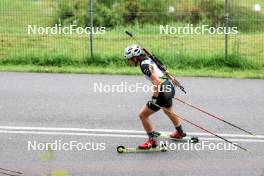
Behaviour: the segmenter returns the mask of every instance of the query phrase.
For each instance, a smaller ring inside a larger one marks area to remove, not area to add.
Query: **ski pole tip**
[[[246,150],[247,152],[251,154],[253,152],[251,150],[247,149]]]
[[[126,34],[132,37],[132,34],[130,32],[126,31],[125,32]]]

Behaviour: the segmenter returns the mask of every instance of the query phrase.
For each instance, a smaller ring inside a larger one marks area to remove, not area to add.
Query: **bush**
[[[223,25],[224,21],[225,11],[225,6],[224,1],[214,0],[200,0],[198,7],[200,10],[201,16],[205,18],[206,22],[207,21],[210,26],[219,26]]]
[[[89,0],[64,0],[59,2],[56,18],[56,23],[61,23],[64,25],[75,24],[79,26],[85,27],[89,26],[90,19],[89,12]],[[113,12],[113,9],[111,9],[104,4],[94,0],[93,3],[93,17],[94,25],[96,26],[113,27],[118,25],[121,24],[123,19],[122,14]],[[120,5],[119,3],[115,3],[112,8],[120,9]]]
[[[120,25],[149,24],[167,24],[171,22],[174,23],[187,23],[198,24],[205,23],[211,26],[223,26],[225,13],[225,2],[222,0],[207,0],[185,1],[181,1],[173,2],[169,0],[165,0],[161,1],[157,0],[121,0],[117,1],[113,0],[93,0],[94,22],[95,26],[115,27]],[[74,24],[85,27],[89,26],[89,0],[60,0],[57,11],[56,23],[61,23],[65,25]],[[264,14],[255,12],[249,7],[247,7],[234,3],[228,5],[230,10],[229,17],[229,27],[238,27],[239,31],[263,31],[264,23],[259,23],[258,19],[264,19]],[[170,6],[174,7],[176,10],[170,14],[168,10]],[[243,18],[243,21],[238,20]]]
[[[140,7],[140,11],[143,12],[139,14],[138,20],[140,23],[159,24],[164,24],[168,23],[172,18],[173,20],[173,14],[169,14],[168,11],[169,6],[167,5],[170,4],[165,1],[149,0],[145,1],[141,1]]]
[[[136,19],[139,17],[139,13],[140,9],[139,1],[137,0],[128,0],[125,5],[125,8],[126,10],[123,15],[124,20],[125,24],[134,24]]]

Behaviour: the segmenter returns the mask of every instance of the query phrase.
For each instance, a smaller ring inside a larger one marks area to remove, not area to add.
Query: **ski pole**
[[[142,45],[137,38],[133,36],[133,34],[127,31],[125,31],[125,33],[136,41],[141,47],[144,52],[153,59],[154,59],[157,64],[162,70],[167,77],[169,79],[177,86],[186,94],[186,92],[184,88],[176,78],[169,72],[161,61],[157,58]]]
[[[203,127],[192,122],[185,118],[178,116],[180,119],[200,129],[208,133],[213,135],[214,136],[223,140],[241,149],[245,151],[250,152],[250,150],[239,145],[221,136],[220,136],[217,134],[208,130]],[[171,112],[166,109],[161,107],[155,103],[152,103],[156,106],[162,109],[167,112]]]
[[[11,176],[18,176],[16,175],[3,172],[0,171],[0,174]]]
[[[176,97],[173,98],[180,102],[199,111],[210,116],[223,122],[231,126],[233,126],[233,127],[245,132],[251,135],[255,136],[255,134],[238,126],[232,123],[225,120],[224,118],[220,117],[217,116],[202,109],[195,106],[180,99]]]
[[[23,173],[16,171],[11,170],[2,168],[0,168],[0,170],[6,171],[11,173],[22,174],[23,174]]]

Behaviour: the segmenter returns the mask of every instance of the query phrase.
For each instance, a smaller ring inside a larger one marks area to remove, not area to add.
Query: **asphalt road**
[[[115,149],[119,145],[133,147],[145,140],[145,136],[137,113],[151,96],[151,92],[145,92],[141,89],[134,93],[122,92],[102,92],[95,91],[95,85],[102,83],[107,91],[111,85],[120,85],[121,83],[129,85],[142,85],[149,84],[143,77],[139,76],[80,75],[76,74],[45,74],[23,73],[0,73],[0,134],[1,138],[0,153],[0,175],[22,175],[2,169],[22,172],[26,176],[48,175],[51,170],[75,176],[100,175],[138,175],[157,175],[161,176],[170,175],[185,175],[190,176],[199,175],[208,176],[233,175],[264,176],[264,124],[263,120],[264,108],[264,80],[200,78],[179,78],[186,88],[187,96],[178,91],[176,96],[223,117],[227,120],[256,133],[258,137],[253,137],[225,124],[187,107],[179,102],[174,101],[174,108],[180,115],[213,131],[221,134],[225,137],[251,150],[251,154],[242,150],[216,150],[210,151],[207,147],[203,150],[185,150],[178,148],[174,150],[175,143],[170,144],[170,151],[166,152],[118,154]],[[72,141],[82,144],[88,144],[88,150],[57,150],[53,152],[54,158],[49,162],[42,158],[51,152],[41,150],[44,144],[57,142],[63,144]],[[161,111],[151,117],[157,131],[172,131],[173,127],[169,120]],[[199,136],[202,141],[208,141],[214,145],[222,142],[189,124],[183,123],[184,129],[190,134]],[[29,149],[29,143],[33,145],[34,141],[39,145],[37,150]]]

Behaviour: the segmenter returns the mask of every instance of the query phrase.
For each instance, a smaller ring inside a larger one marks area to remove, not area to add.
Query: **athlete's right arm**
[[[153,95],[154,97],[158,97],[159,91],[160,80],[156,73],[153,73],[150,78],[154,86],[154,91]]]

